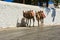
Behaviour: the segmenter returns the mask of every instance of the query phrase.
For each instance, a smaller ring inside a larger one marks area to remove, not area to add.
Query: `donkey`
[[[44,22],[45,14],[44,15],[43,11],[39,10],[41,11],[36,12],[36,19],[38,22],[38,28],[39,26],[39,22],[41,22],[41,26]]]
[[[34,26],[34,21],[35,23],[34,14],[33,10],[29,10],[31,11],[26,11],[24,12],[23,10],[23,18],[24,16],[26,18],[27,26],[32,26],[31,25],[31,19],[33,19],[33,28]],[[30,21],[30,24],[29,23]],[[28,24],[29,24],[29,25],[28,25]]]

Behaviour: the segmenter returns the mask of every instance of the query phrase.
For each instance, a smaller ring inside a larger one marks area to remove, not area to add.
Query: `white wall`
[[[36,6],[28,5],[23,4],[11,3],[4,2],[0,1],[0,27],[16,27],[17,20],[19,17],[19,23],[20,21],[23,16],[22,17],[23,13],[22,15],[24,9],[25,11],[29,10],[34,10],[34,12],[39,10],[43,10],[45,13],[46,15],[45,8],[40,7]],[[56,9],[57,13],[56,11],[56,17],[54,22],[52,22],[51,12],[47,15],[46,16],[45,21],[44,19],[44,24],[48,25],[46,24],[50,25],[55,24],[60,24],[60,20],[59,22],[60,18],[60,9]],[[36,20],[35,25],[37,25],[37,21]]]

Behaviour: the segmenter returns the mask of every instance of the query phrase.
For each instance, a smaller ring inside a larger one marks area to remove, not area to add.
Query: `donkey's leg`
[[[39,26],[39,19],[38,21],[38,28]]]
[[[41,19],[41,26],[43,26],[44,20],[45,19]]]
[[[34,24],[35,20],[33,16],[33,18],[33,26],[34,28]]]
[[[31,26],[31,19],[28,21],[30,21],[30,25],[28,26]]]
[[[28,25],[29,28],[29,19],[27,19]]]
[[[27,27],[28,25],[28,19],[26,19]]]
[[[44,20],[42,18],[41,21],[41,25],[40,30],[43,31],[43,24]]]

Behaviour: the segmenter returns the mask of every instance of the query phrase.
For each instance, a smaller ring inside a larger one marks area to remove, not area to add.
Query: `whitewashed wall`
[[[40,7],[36,6],[27,5],[23,4],[12,3],[4,2],[0,1],[0,27],[16,27],[17,21],[18,18],[20,20],[17,22],[21,22],[20,21],[23,16],[22,17],[23,13],[22,15],[24,9],[26,11],[29,10],[34,10],[34,13],[36,11],[43,10],[45,13],[46,15],[45,8]],[[51,12],[47,15],[46,16],[45,21],[44,19],[44,24],[49,25],[56,24],[60,24],[60,9],[56,9],[57,13],[56,11],[56,17],[54,22],[52,22]],[[36,20],[35,25],[37,25],[37,21]]]

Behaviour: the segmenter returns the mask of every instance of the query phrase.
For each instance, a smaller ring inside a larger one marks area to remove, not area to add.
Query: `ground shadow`
[[[18,23],[17,22],[16,27],[27,27],[23,25],[20,24],[22,23]]]
[[[23,23],[25,22],[20,23],[20,22],[17,21],[20,19],[17,19],[16,27],[27,27],[21,23]]]

